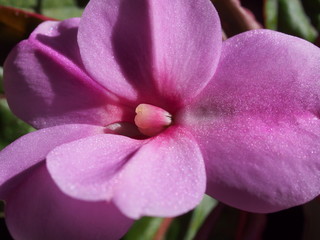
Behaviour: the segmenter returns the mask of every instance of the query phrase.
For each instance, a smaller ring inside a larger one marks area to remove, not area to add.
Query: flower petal
[[[0,196],[1,200],[4,193],[5,194],[11,189],[17,185],[20,181],[16,181],[26,174],[26,171],[40,162],[45,159],[46,155],[55,147],[68,142],[99,133],[103,133],[104,129],[100,127],[88,125],[82,125],[64,125],[40,130],[28,134],[20,138],[4,149],[0,153]]]
[[[205,155],[208,184],[207,193],[217,199],[238,208],[249,211],[258,212],[270,212],[280,210],[304,203],[311,200],[319,194],[320,188],[319,176],[320,172],[320,123],[318,119],[298,119],[294,122],[281,121],[275,124],[271,124],[259,118],[253,117],[235,117],[212,125],[205,130],[212,135],[205,136],[197,128],[198,139]],[[212,144],[205,144],[206,141]]]
[[[154,74],[159,91],[167,98],[176,98],[182,102],[188,102],[202,90],[213,76],[220,57],[222,37],[220,22],[218,14],[210,1],[204,0],[192,0],[187,2],[179,0],[153,0],[149,1],[152,17],[153,37],[152,35],[154,60]]]
[[[201,152],[196,142],[190,133],[181,128],[171,128],[156,137],[146,144],[131,158],[123,172],[123,176],[117,187],[114,198],[115,203],[128,217],[137,218],[144,215],[165,217],[176,216],[184,213],[194,208],[202,199],[204,194],[206,183],[206,178],[204,164]]]
[[[203,88],[213,75],[219,58],[222,38],[219,18],[212,4],[206,0],[193,0],[187,2],[174,0],[168,1],[146,0],[133,1],[129,0],[122,1],[118,0],[111,0],[107,2],[103,0],[94,0],[89,3],[84,12],[79,28],[79,34],[78,38],[81,55],[87,70],[95,79],[115,94],[133,100],[140,98],[146,99],[155,95],[159,94],[173,100],[178,100],[182,102],[189,100]]]
[[[47,157],[47,166],[50,173],[55,181],[62,191],[71,196],[79,199],[95,201],[102,200],[110,200],[113,194],[113,189],[119,173],[130,158],[139,148],[144,142],[119,135],[107,134],[100,134],[62,145],[54,149]]]
[[[48,155],[47,164],[50,173],[57,184],[68,195],[81,199],[97,201],[113,199],[115,203],[126,216],[137,218],[143,215],[160,216],[175,216],[191,209],[202,200],[205,188],[205,172],[202,157],[198,147],[189,133],[179,129],[170,129],[156,137],[149,140],[136,140],[121,136],[108,134],[95,136],[63,145],[55,149]]]
[[[75,18],[66,20],[62,22],[46,22],[40,25],[31,35],[29,39],[19,44],[11,53],[5,63],[4,70],[4,82],[6,95],[11,109],[17,116],[37,128],[47,127],[64,124],[79,123],[106,125],[113,122],[121,120],[123,117],[122,108],[119,108],[118,100],[114,98],[104,89],[90,78],[85,72],[82,65],[76,40],[79,19]]]
[[[124,235],[134,221],[124,216],[112,203],[100,202],[87,202],[74,199],[67,196],[60,191],[50,177],[44,164],[41,164],[38,168],[34,170],[24,183],[21,184],[17,190],[13,192],[7,200],[5,211],[8,228],[14,239],[19,240],[54,240],[58,239],[79,240],[83,240],[118,239]]]
[[[189,107],[179,118],[181,124],[187,125],[193,132],[204,154],[208,180],[208,187],[207,192],[212,196],[228,204],[248,211],[263,212],[272,212],[307,202],[319,194],[320,188],[320,123],[319,118],[320,80],[320,50],[313,45],[301,39],[271,31],[263,30],[248,32],[227,40],[224,45],[218,69],[212,81],[198,98],[194,105]]]

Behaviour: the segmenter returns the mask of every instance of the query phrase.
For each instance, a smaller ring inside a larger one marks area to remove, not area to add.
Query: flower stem
[[[154,240],[161,240],[165,239],[165,236],[174,218],[164,218],[160,226],[153,239]]]

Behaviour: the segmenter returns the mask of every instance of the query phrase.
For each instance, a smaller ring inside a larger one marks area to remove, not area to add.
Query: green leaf
[[[9,108],[6,100],[4,99],[0,99],[0,149],[4,148],[6,146],[12,142],[19,137],[28,133],[34,130],[31,126],[25,123],[13,115]]]
[[[289,34],[303,38],[309,41],[313,42],[317,39],[318,34],[316,30],[312,25],[309,19],[304,10],[300,0],[266,0],[265,5],[266,24],[267,28],[277,30]]]
[[[136,221],[132,227],[123,239],[126,240],[137,240],[135,239],[144,240],[149,240],[153,238],[163,220],[163,218],[144,217],[137,221]]]
[[[36,4],[36,0],[1,0],[1,5],[6,6],[12,6],[20,8],[30,8]]]
[[[320,0],[303,0],[302,3],[304,8],[306,12],[310,18],[312,23],[316,28],[318,31],[319,33],[320,31]]]
[[[267,0],[266,2],[265,0],[264,12],[265,20],[265,24],[266,28],[274,30],[277,30],[278,22],[278,0]]]
[[[214,199],[206,195],[205,195],[202,201],[198,206],[193,212],[191,220],[188,228],[187,233],[184,239],[187,240],[192,240],[195,236],[199,229],[202,225],[204,221],[209,214],[217,204],[218,202]]]
[[[63,1],[59,0],[42,0],[41,3],[41,8],[37,10],[41,10],[41,14],[43,14],[49,17],[51,17],[55,19],[59,19],[61,20],[74,17],[78,17],[82,16],[83,8],[78,7],[80,6],[84,7],[87,1],[83,0],[84,1],[66,0]],[[18,8],[22,8],[29,11],[35,11],[37,8],[37,1],[35,0],[1,0],[3,1],[2,5],[6,6],[10,6]]]
[[[43,14],[47,16],[62,20],[64,19],[76,17],[80,17],[82,15],[83,9],[79,8],[75,6],[71,6],[69,7],[51,8],[47,8],[43,9]]]
[[[37,1],[38,0],[1,0],[1,5],[7,6],[11,6],[19,8],[26,8],[33,9],[35,5],[36,7]],[[74,0],[62,0],[64,1],[58,0],[42,0],[42,4],[43,8],[57,8],[65,6],[69,7],[70,6],[74,6],[76,5],[76,1]]]
[[[313,26],[311,25],[310,20],[304,11],[300,0],[279,0],[279,16],[282,16],[278,20],[278,30],[290,34],[303,38],[312,42],[316,41],[317,32]]]

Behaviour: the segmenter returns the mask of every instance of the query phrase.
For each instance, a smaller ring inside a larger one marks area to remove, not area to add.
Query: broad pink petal
[[[65,125],[48,128],[36,131],[23,136],[8,146],[0,152],[0,190],[1,200],[3,194],[5,194],[17,184],[17,179],[18,179],[27,174],[26,171],[45,159],[47,154],[55,147],[65,143],[96,134],[103,133],[104,129],[102,127],[78,124],[79,125]]]
[[[76,198],[96,201],[113,199],[115,203],[125,215],[135,218],[145,215],[158,216],[175,216],[192,209],[202,199],[205,188],[205,170],[200,150],[190,134],[180,129],[168,129],[167,131],[149,140],[136,140],[121,136],[108,134],[95,136],[63,145],[53,150],[47,158],[47,165],[50,173],[57,184],[64,192]]]
[[[112,203],[102,202],[89,202],[73,199],[62,193],[55,184],[48,173],[44,164],[41,164],[38,168],[33,171],[24,183],[21,184],[17,189],[7,200],[5,212],[7,225],[14,239],[19,240],[55,240],[59,239],[76,240],[83,240],[118,239],[124,235],[134,221],[124,216]]]
[[[122,110],[125,108],[119,108],[118,100],[110,95],[104,88],[92,80],[84,71],[80,57],[76,39],[78,27],[79,19],[75,18],[66,20],[62,22],[46,22],[40,25],[31,35],[29,39],[19,44],[11,53],[5,63],[4,70],[4,82],[6,95],[10,106],[13,112],[19,117],[37,128],[47,127],[64,124],[79,123],[106,125],[124,118]]]
[[[119,135],[107,134],[100,134],[62,145],[54,149],[47,157],[47,166],[51,175],[62,191],[71,196],[80,199],[93,201],[104,200],[110,200],[113,194],[114,188],[114,183],[116,183],[118,176],[124,166],[144,142]]]
[[[115,203],[128,217],[137,218],[144,215],[165,217],[170,216],[176,216],[184,213],[194,208],[201,200],[204,194],[206,183],[206,177],[203,159],[199,147],[190,133],[181,128],[171,128],[159,135],[146,144],[131,158],[123,172],[123,176],[117,187],[114,198]]]
[[[218,16],[212,4],[206,0],[192,0],[186,4],[182,1],[174,1],[143,0],[135,1],[127,0],[123,1],[115,0],[106,1],[102,0],[92,0],[88,5],[84,12],[79,28],[79,34],[78,38],[81,55],[87,70],[95,79],[115,94],[132,100],[145,99],[152,101],[148,98],[159,94],[171,100],[183,102],[192,98],[203,88],[213,75],[220,55],[221,39],[221,30]]]
[[[182,102],[188,102],[202,90],[213,76],[220,56],[222,37],[219,17],[212,3],[206,0],[192,0],[187,2],[178,0],[149,0],[152,23],[152,33],[154,64],[154,75],[159,91],[167,98],[176,98]]]
[[[307,202],[319,194],[320,188],[320,123],[319,118],[320,80],[320,50],[313,45],[301,39],[271,31],[264,30],[248,32],[229,39],[224,44],[220,63],[215,76],[207,87],[194,103],[179,116],[181,124],[185,124],[194,134],[202,150],[205,159],[208,182],[207,193],[216,198],[235,207],[250,211],[263,212],[275,211]]]

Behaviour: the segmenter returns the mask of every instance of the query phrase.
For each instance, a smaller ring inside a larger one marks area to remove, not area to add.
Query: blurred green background
[[[87,1],[75,0],[41,0],[43,1],[35,0],[0,0],[0,5],[7,6],[11,6],[19,8],[30,11],[34,11],[53,18],[62,20],[63,19],[74,17],[78,17],[82,15],[83,8],[86,4]]]

